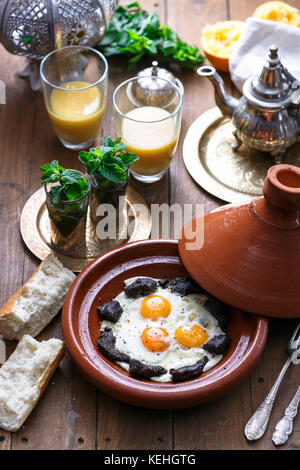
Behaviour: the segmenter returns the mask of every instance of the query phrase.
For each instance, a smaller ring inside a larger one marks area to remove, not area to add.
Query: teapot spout
[[[225,88],[223,80],[219,74],[217,73],[215,68],[211,66],[202,66],[197,69],[197,74],[200,76],[204,76],[208,78],[212,83],[214,87],[215,91],[215,97],[216,103],[224,116],[232,117],[233,111],[238,107],[239,100],[228,94]]]

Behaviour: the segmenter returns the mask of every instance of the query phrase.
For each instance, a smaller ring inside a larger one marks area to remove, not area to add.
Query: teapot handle
[[[284,67],[281,63],[281,67],[284,73],[285,74],[292,85],[292,89],[293,87],[295,90],[300,88],[300,84],[299,80],[294,77],[287,69],[288,68]]]

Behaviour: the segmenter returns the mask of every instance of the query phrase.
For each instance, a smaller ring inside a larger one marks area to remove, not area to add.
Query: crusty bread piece
[[[53,319],[63,305],[64,299],[70,286],[76,277],[73,272],[63,266],[61,262],[52,254],[49,254],[26,283],[7,301],[0,311],[0,333],[6,338],[12,340],[20,340],[24,334],[28,334],[34,337]]]
[[[7,431],[17,431],[22,425],[36,405],[60,361],[64,354],[64,345],[63,341],[53,338],[46,341],[39,342],[28,335],[24,335],[14,351],[6,362],[0,369],[0,428]]]

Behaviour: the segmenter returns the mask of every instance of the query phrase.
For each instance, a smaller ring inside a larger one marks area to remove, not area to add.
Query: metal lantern
[[[30,77],[32,89],[37,87],[36,78],[37,64],[31,61],[37,61],[54,49],[69,45],[78,45],[93,46],[99,42],[103,37],[119,0],[0,0],[0,41],[9,52],[27,57],[30,61],[24,70],[20,75]]]

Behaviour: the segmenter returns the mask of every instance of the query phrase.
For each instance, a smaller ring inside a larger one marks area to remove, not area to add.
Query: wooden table
[[[274,427],[299,384],[299,372],[295,366],[290,367],[280,390],[266,435],[258,442],[248,444],[243,433],[244,425],[271,387],[286,357],[285,347],[296,321],[275,320],[270,322],[270,334],[264,354],[252,375],[237,388],[222,399],[207,405],[182,411],[157,411],[141,409],[121,403],[98,391],[82,377],[66,354],[37,407],[19,432],[12,434],[0,431],[0,449],[148,449],[152,450],[187,449],[274,449],[271,438]],[[24,59],[9,54],[0,46],[0,79],[5,81],[7,88],[7,105],[0,105],[0,154],[1,162],[0,183],[0,270],[1,274],[0,299],[1,305],[26,281],[37,266],[38,261],[23,244],[19,231],[20,213],[26,200],[40,185],[40,165],[56,158],[66,167],[80,168],[76,154],[63,148],[55,137],[46,113],[41,94],[30,91],[26,83],[15,74],[23,65]],[[131,182],[149,203],[204,203],[206,212],[223,203],[212,197],[196,185],[185,169],[182,158],[182,144],[188,128],[195,118],[214,105],[214,96],[211,84],[206,80],[197,79],[193,72],[185,71],[179,76],[185,86],[182,132],[177,156],[173,162],[168,175],[162,182],[145,187],[135,182]],[[201,30],[206,23],[229,19],[244,20],[260,4],[261,0],[142,0],[144,7],[149,10],[157,10],[162,21],[172,27],[187,41],[200,45]],[[110,63],[109,98],[104,123],[103,135],[114,135],[114,128],[111,97],[114,89],[119,83],[134,74],[128,72],[123,62],[114,61]],[[62,337],[59,314],[38,338]],[[300,449],[300,417],[295,421],[295,430],[285,449]],[[300,7],[300,0],[290,1],[292,5]],[[233,86],[226,76],[227,85],[232,92]],[[8,353],[16,346],[8,343]]]

